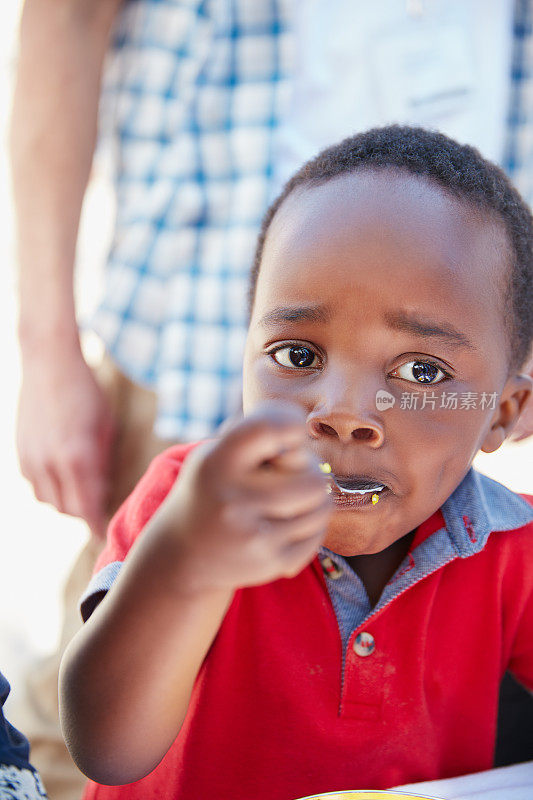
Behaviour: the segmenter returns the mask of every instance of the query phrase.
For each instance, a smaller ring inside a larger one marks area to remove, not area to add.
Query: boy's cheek
[[[387,413],[383,415],[387,433],[393,438],[396,432],[401,436],[406,432],[419,443],[427,443],[438,448],[447,449],[452,445],[454,450],[457,442],[461,445],[461,449],[469,450],[487,429],[487,421],[491,414],[486,411],[473,407],[441,408],[437,404],[434,408],[427,404],[426,407],[408,408],[399,406],[393,409],[394,413],[387,420]]]
[[[390,455],[386,458],[387,466],[398,476],[400,491],[398,500],[404,510],[417,508],[416,513],[423,516],[415,522],[418,524],[437,508],[454,490],[468,471],[483,439],[484,420],[464,412],[453,412],[429,414],[422,412],[415,416],[416,412],[400,419],[396,425],[386,433],[385,446]]]

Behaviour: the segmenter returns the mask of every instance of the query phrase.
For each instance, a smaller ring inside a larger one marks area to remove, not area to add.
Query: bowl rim
[[[332,792],[316,794],[295,799],[297,800],[322,800],[322,798],[337,797],[344,795],[353,795],[355,799],[358,795],[371,794],[375,795],[375,800],[379,800],[380,796],[393,798],[417,798],[420,800],[442,800],[442,798],[433,797],[426,795],[422,795],[411,792],[384,790],[369,789],[361,790],[339,790]]]

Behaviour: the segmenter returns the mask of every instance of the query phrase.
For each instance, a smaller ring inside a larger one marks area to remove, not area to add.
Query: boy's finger
[[[274,545],[278,543],[284,550],[291,544],[324,535],[326,530],[328,521],[332,511],[332,504],[327,501],[311,511],[289,520],[271,519],[266,519],[264,529],[266,529],[265,535],[270,536]]]
[[[313,462],[313,457],[310,451],[301,447],[283,451],[280,455],[270,459],[269,463],[279,469],[285,470],[290,472],[302,470],[310,466]]]
[[[276,476],[276,484],[272,487],[264,487],[264,481],[257,480],[247,483],[250,498],[257,508],[260,515],[272,519],[291,519],[310,512],[324,504],[325,500],[330,501],[327,491],[327,483],[320,472],[313,475],[307,474],[292,475],[286,479]]]
[[[294,451],[300,450],[305,447],[307,440],[304,415],[301,409],[295,406],[271,402],[259,408],[226,433],[211,451],[211,460],[216,461],[221,468],[245,472]],[[294,453],[290,458],[294,461],[296,457]]]
[[[311,562],[317,553],[319,547],[322,543],[325,535],[325,530],[317,532],[315,536],[307,538],[301,541],[290,542],[281,555],[287,566],[283,574],[284,577],[291,578],[298,574]]]

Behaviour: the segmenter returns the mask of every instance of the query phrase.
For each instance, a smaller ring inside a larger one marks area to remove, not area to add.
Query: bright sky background
[[[5,138],[15,57],[15,37],[20,0],[11,0],[0,5],[0,261],[0,338],[3,358],[2,403],[0,418],[0,472],[4,488],[2,522],[0,536],[0,668],[12,683],[15,694],[23,665],[30,659],[53,648],[59,631],[61,587],[70,567],[86,536],[83,523],[62,516],[34,500],[32,490],[18,471],[14,442],[15,413],[20,374],[15,332],[16,328],[15,275],[12,226],[12,212],[7,173]],[[85,210],[80,249],[80,278],[78,292],[83,306],[90,307],[98,292],[101,258],[109,220],[109,196],[105,186],[95,183],[90,193]],[[476,464],[485,472],[516,490],[533,493],[533,439],[524,445],[510,445],[492,456],[482,456]]]

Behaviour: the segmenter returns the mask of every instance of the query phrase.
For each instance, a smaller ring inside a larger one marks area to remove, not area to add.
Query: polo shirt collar
[[[465,477],[441,508],[448,535],[458,555],[464,558],[482,550],[491,532],[518,529],[533,521],[533,507],[523,498],[492,479],[471,468]]]

